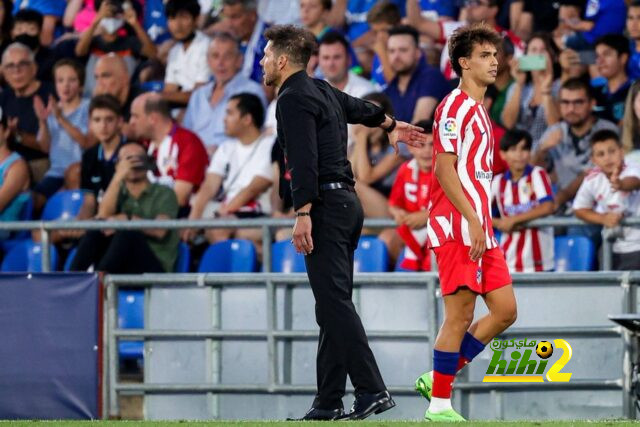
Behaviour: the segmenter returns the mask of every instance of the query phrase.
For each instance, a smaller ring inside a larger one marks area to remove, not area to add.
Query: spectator
[[[224,117],[228,101],[234,95],[245,92],[252,93],[259,97],[264,106],[266,106],[266,98],[261,85],[249,79],[240,72],[243,60],[237,40],[230,33],[217,33],[210,42],[207,59],[213,77],[212,81],[194,91],[188,104],[183,122],[184,126],[197,134],[204,143],[209,153],[213,153],[217,147],[227,139],[225,132]]]
[[[603,129],[617,130],[616,125],[611,122],[598,118],[592,114],[595,102],[588,82],[580,79],[571,79],[562,84],[559,100],[561,121],[548,128],[542,136],[540,144],[534,147],[534,164],[545,167],[552,171],[559,190],[555,197],[556,206],[563,208],[565,203],[573,199],[584,177],[584,171],[590,167],[590,138],[597,131]]]
[[[536,228],[525,228],[526,222],[552,214],[554,210],[553,195],[550,179],[544,169],[530,164],[531,157],[532,137],[526,130],[508,130],[500,142],[500,154],[508,165],[509,170],[494,177],[491,186],[492,201],[500,216],[493,218],[493,225],[502,232],[500,243],[510,270],[516,272],[551,271],[554,267],[554,235],[552,227]]]
[[[45,46],[50,46],[53,42],[55,38],[55,32],[57,23],[62,19],[66,4],[66,0],[42,0],[38,1],[24,0],[16,0],[13,5],[13,9],[12,14],[15,16],[20,10],[28,8],[35,10],[43,16],[42,29],[40,36],[40,43]]]
[[[427,240],[427,230],[428,214],[427,207],[432,174],[432,159],[433,151],[432,122],[428,121],[415,123],[424,129],[429,138],[422,148],[410,147],[408,148],[414,158],[407,161],[400,166],[389,198],[389,210],[398,226],[397,231],[405,245],[404,254],[404,259],[401,264],[401,268],[414,271],[431,271],[430,252],[426,244]]]
[[[208,162],[208,158],[204,145],[196,134],[176,124],[172,118],[168,102],[162,99],[161,95],[153,93],[148,93],[138,96],[133,102],[130,123],[130,132],[139,138],[151,141],[148,151],[154,161],[154,167],[151,181],[166,185],[175,191],[179,207],[182,211],[182,216],[188,216],[189,202],[191,197],[197,190],[204,179]]]
[[[580,53],[571,49],[565,48],[560,53],[558,57],[558,64],[561,70],[560,81],[563,82],[567,81],[568,79],[582,77],[588,78],[588,67],[594,64],[596,56],[594,51],[585,51]]]
[[[11,33],[13,26],[13,18],[11,13],[12,5],[12,0],[0,0],[0,52],[3,52],[10,43],[12,38]]]
[[[85,95],[92,94],[95,84],[92,71],[95,67],[96,61],[101,57],[109,53],[114,53],[124,59],[130,76],[132,74],[140,57],[154,58],[156,54],[155,46],[139,22],[134,8],[130,2],[119,3],[114,0],[95,0],[95,4],[98,10],[90,27],[81,34],[75,47],[75,55],[79,57],[88,57],[86,68],[88,79],[85,86]],[[126,22],[132,29],[135,35],[122,34],[121,30]]]
[[[270,24],[301,24],[301,10],[298,8],[299,0],[260,0],[258,3],[258,15],[266,22]],[[331,9],[331,5],[329,5],[329,9]]]
[[[586,5],[585,19],[571,20],[567,22],[570,29],[574,31],[574,34],[567,37],[563,46],[579,51],[592,49],[596,40],[601,36],[608,34],[621,34],[624,30],[625,26],[626,8],[625,0],[589,0]]]
[[[56,61],[58,56],[53,49],[41,45],[40,38],[43,22],[43,16],[35,10],[31,9],[21,9],[13,18],[13,26],[11,33],[13,41],[22,43],[31,49],[35,56],[35,61],[37,65],[37,77],[40,81],[51,82],[53,66]]]
[[[419,47],[418,32],[410,26],[399,26],[389,30],[388,47],[388,55],[390,64],[396,76],[389,84],[384,92],[390,99],[398,120],[412,122],[431,118],[434,110],[439,101],[449,92],[450,88],[440,71],[426,64]]]
[[[456,20],[458,17],[460,12],[459,7],[464,2],[458,1],[445,1],[423,0],[419,0],[421,11],[421,15],[425,18],[434,21],[445,21]]]
[[[573,207],[576,217],[590,223],[601,225],[608,228],[617,227],[624,217],[637,216],[640,210],[640,168],[624,164],[624,153],[618,135],[612,130],[602,130],[595,133],[591,138],[591,158],[596,167],[588,173],[580,187],[573,203]],[[635,270],[640,269],[640,230],[633,227],[622,227],[621,233],[613,245],[613,270]]]
[[[321,39],[319,43],[319,66],[326,80],[334,87],[354,97],[360,98],[367,94],[374,92],[375,88],[372,83],[349,70],[350,63],[349,50],[349,44],[343,36],[336,32],[330,32]]]
[[[59,102],[51,94],[45,107],[44,100],[37,96],[34,99],[34,108],[39,120],[38,143],[43,151],[49,153],[50,167],[43,180],[36,184],[34,188],[34,212],[40,212],[46,201],[50,197],[61,188],[74,189],[80,186],[80,163],[83,149],[88,149],[93,145],[93,141],[88,137],[88,119],[89,101],[81,98],[84,75],[84,69],[75,61],[68,59],[64,59],[57,62],[54,67],[54,74],[55,86]]]
[[[630,87],[625,104],[625,110],[622,125],[622,144],[626,157],[626,161],[640,166],[640,82],[636,81]]]
[[[574,34],[573,25],[581,19],[583,11],[584,1],[582,0],[564,0],[559,3],[558,16],[557,20],[558,26],[554,29],[553,34],[554,40],[557,46],[561,48],[565,47],[565,40],[570,36]]]
[[[514,47],[509,38],[503,38],[502,49],[498,49],[498,68],[495,82],[491,86],[496,89],[493,97],[493,101],[488,111],[491,119],[500,126],[502,126],[501,116],[505,106],[508,92],[514,82],[511,69],[511,65],[514,54]]]
[[[354,174],[356,181],[356,190],[363,206],[365,217],[389,217],[388,200],[398,167],[403,163],[404,159],[396,155],[394,149],[389,143],[386,132],[381,129],[354,125],[354,148],[349,160],[352,164]],[[383,93],[372,93],[362,98],[383,107],[387,115],[392,116],[394,111],[389,99]]]
[[[391,29],[401,24],[401,16],[399,8],[395,4],[386,0],[377,3],[370,9],[367,15],[367,22],[370,27],[374,38],[373,49],[374,55],[372,64],[371,79],[383,89],[394,79],[395,73],[391,65],[387,48],[389,33]]]
[[[548,34],[537,34],[532,37],[527,46],[527,55],[543,55],[545,59],[545,69],[525,72],[521,70],[520,60],[514,58],[510,64],[512,75],[515,81],[508,91],[505,106],[501,116],[503,125],[507,130],[516,127],[528,130],[533,138],[533,145],[536,146],[545,129],[559,121],[559,114],[554,98],[557,94],[561,83],[554,77],[554,65],[557,55],[557,48]]]
[[[81,33],[90,27],[96,14],[94,0],[67,0],[67,4],[65,8],[62,23],[65,28],[71,28],[77,33]]]
[[[545,32],[550,33],[555,30],[558,25],[560,2],[554,1],[546,1],[524,0],[522,11],[519,17],[516,27],[512,29],[518,37],[524,40],[528,40],[532,33],[541,32]]]
[[[271,153],[274,140],[273,136],[262,133],[261,129],[264,119],[264,108],[260,99],[253,94],[242,93],[232,96],[228,103],[224,121],[226,134],[233,139],[226,142],[215,152],[208,169],[205,181],[196,195],[189,218],[198,219],[205,216],[205,208],[214,199],[220,202],[215,213],[215,217],[230,218],[255,218],[270,214],[270,201],[267,191],[272,183]],[[242,238],[254,240],[260,253],[261,230],[257,229],[214,229],[207,231],[206,236],[211,243],[231,238]],[[193,236],[193,232],[189,230],[182,235],[187,241]]]
[[[597,105],[596,110],[599,117],[618,123],[621,123],[624,113],[624,105],[629,88],[632,82],[628,77],[626,71],[630,51],[628,39],[622,35],[616,34],[609,34],[601,37],[595,42],[595,49],[597,57],[596,62],[598,73],[607,80],[603,84],[594,87],[596,95]]]
[[[332,0],[299,0],[300,18],[303,26],[314,34],[319,41],[327,32],[331,30],[331,27],[327,25],[327,17],[332,7]]]
[[[27,163],[22,159],[20,155],[12,151],[9,147],[6,137],[6,116],[0,112],[0,221],[17,221],[22,219],[21,214],[30,197],[28,192],[29,188],[29,169]],[[10,234],[7,230],[0,232],[0,240],[10,238]]]
[[[168,56],[163,97],[170,102],[183,106],[187,104],[192,91],[209,80],[210,74],[207,64],[207,50],[209,43],[209,38],[197,29],[197,21],[200,11],[200,7],[197,0],[168,0],[165,6],[165,13],[167,17],[169,30],[176,43],[170,50]]]
[[[224,17],[221,23],[221,29],[231,32],[236,38],[240,40],[240,46],[244,56],[242,68],[242,74],[247,77],[261,84],[263,74],[260,62],[263,56],[267,41],[263,34],[269,25],[261,20],[257,13],[257,0],[222,0],[223,7],[221,12]]]
[[[52,91],[50,86],[40,81],[36,77],[37,66],[33,52],[22,43],[14,42],[2,53],[2,65],[5,79],[8,85],[0,94],[0,106],[4,115],[6,115],[13,139],[15,151],[23,157],[29,164],[32,182],[39,182],[43,177],[49,166],[46,153],[41,150],[36,137],[39,130],[38,121],[33,105],[36,94],[42,99],[48,99]]]
[[[510,39],[515,49],[515,56],[519,57],[524,50],[524,45],[520,39],[511,32],[497,25],[496,21],[496,17],[499,10],[498,4],[498,0],[468,0],[466,11],[466,21],[461,20],[455,21],[440,21],[436,22],[422,16],[418,2],[414,1],[407,1],[407,22],[416,28],[423,34],[444,46],[441,56],[440,67],[446,79],[452,80],[456,78],[450,63],[447,42],[448,38],[452,35],[454,31],[460,27],[468,24],[483,23],[492,27],[501,35]]]
[[[136,95],[130,85],[130,79],[125,61],[118,55],[112,53],[99,58],[96,64],[94,71],[95,87],[92,95],[102,95],[106,94],[114,96],[119,101],[124,119],[128,121],[130,114],[131,104]],[[127,128],[122,128],[125,132]]]
[[[636,81],[640,76],[640,0],[633,0],[629,5],[626,21],[626,27],[628,35],[630,39],[630,56],[627,65],[627,73],[630,79]]]
[[[176,231],[167,229],[125,230],[107,230],[89,230],[79,243],[77,252],[71,267],[71,271],[85,271],[93,265],[96,271],[104,271],[110,273],[138,274],[152,272],[170,272],[174,271],[178,250],[178,235]],[[98,218],[121,221],[147,219],[164,220],[176,218],[178,209],[175,193],[165,186],[149,182],[147,176],[145,147],[135,142],[126,142],[119,149],[116,170],[99,207]]]

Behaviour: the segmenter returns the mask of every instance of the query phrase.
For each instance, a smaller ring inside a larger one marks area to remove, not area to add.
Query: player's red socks
[[[436,350],[434,348],[434,360],[433,365],[434,369],[433,376],[432,397],[447,399],[451,398],[451,392],[453,383],[457,369],[458,361],[460,357],[460,352],[447,352]]]

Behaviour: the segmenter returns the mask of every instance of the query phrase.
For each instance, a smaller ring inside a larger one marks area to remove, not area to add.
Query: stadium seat
[[[42,257],[41,259],[42,248],[40,243],[35,243],[31,240],[23,240],[18,243],[5,255],[0,268],[2,272],[28,272],[37,273],[42,272]],[[57,265],[57,252],[54,246],[50,245],[50,260],[51,270],[54,271]]]
[[[405,269],[401,267],[401,263],[402,263],[405,257],[405,255],[404,248],[400,253],[400,254],[397,260],[394,270],[396,272],[414,272],[411,270]]]
[[[63,269],[64,272],[68,272],[71,271],[71,265],[75,256],[77,252],[77,247],[74,247],[74,248],[70,250],[65,261]]]
[[[302,273],[306,272],[306,268],[303,254],[296,253],[295,249],[289,240],[283,240],[272,243],[271,258],[271,272],[288,273]]]
[[[558,236],[554,238],[555,271],[588,271],[593,269],[595,258],[595,247],[592,241],[587,236],[575,236],[570,235],[566,236]]]
[[[1,248],[4,253],[9,252],[14,246],[24,240],[27,240],[31,238],[31,231],[27,230],[22,230],[20,231],[12,232],[9,239],[7,239],[0,241]],[[30,196],[24,205],[19,217],[19,221],[28,221],[33,219],[33,200]]]
[[[363,236],[360,240],[354,255],[354,272],[386,272],[388,268],[389,259],[386,246],[383,241],[374,236]]]
[[[118,294],[118,327],[122,329],[140,329],[144,328],[144,290],[140,289],[131,290],[129,289],[119,289]],[[120,341],[118,346],[120,359],[142,359],[144,346],[143,341]]]
[[[249,240],[237,239],[232,239],[224,241],[218,242],[209,246],[203,255],[199,265],[198,272],[242,273],[255,272],[257,268],[257,260],[256,251],[253,243]]]
[[[46,221],[61,220],[70,220],[75,218],[78,214],[83,203],[84,197],[83,192],[78,190],[57,191],[47,202],[42,213],[42,219]]]
[[[184,242],[180,242],[178,248],[178,258],[177,256],[175,271],[178,273],[185,273],[189,271],[191,260],[190,247]]]

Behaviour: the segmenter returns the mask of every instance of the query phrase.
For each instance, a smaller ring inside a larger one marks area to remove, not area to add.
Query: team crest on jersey
[[[523,186],[522,190],[523,194],[527,196],[530,194],[531,194],[531,187],[529,183],[527,183]]]
[[[477,283],[481,283],[482,275],[482,269],[480,268],[478,268],[476,274],[476,279]]]
[[[455,119],[453,118],[447,118],[442,128],[442,137],[450,139],[454,139],[458,138],[458,127]]]

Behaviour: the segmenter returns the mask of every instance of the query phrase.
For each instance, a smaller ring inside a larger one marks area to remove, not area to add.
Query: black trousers
[[[110,236],[106,236],[99,230],[89,230],[80,241],[77,251],[71,266],[71,271],[86,271],[92,263],[97,271],[120,274],[139,274],[147,272],[165,272],[162,265],[150,248],[143,233],[132,230],[119,230]]]
[[[315,310],[320,332],[317,359],[317,386],[318,390],[313,406],[320,409],[331,409],[342,408],[342,398],[345,392],[347,374],[354,386],[356,395],[363,393],[376,393],[386,389],[366,336],[364,328],[352,302],[354,252],[357,247],[363,223],[363,211],[356,193],[343,189],[322,192],[320,201],[314,201],[311,212],[312,225],[313,253],[304,258],[311,287],[316,301]]]

